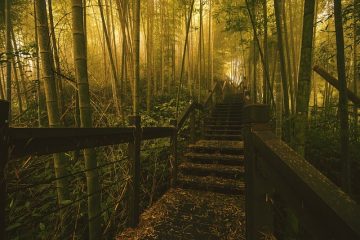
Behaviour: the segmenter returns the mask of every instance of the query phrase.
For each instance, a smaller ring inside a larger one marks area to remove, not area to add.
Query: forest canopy
[[[128,120],[130,116],[141,116],[141,126],[171,126],[170,120],[178,119],[191,103],[205,104],[220,86],[232,86],[249,103],[267,104],[271,110],[271,125],[275,134],[293,148],[355,199],[360,200],[360,141],[359,136],[360,46],[360,0],[143,0],[0,0],[0,99],[10,102],[9,123],[11,127],[26,128],[89,128],[126,127],[135,123]],[[122,161],[111,164],[114,159],[125,159],[126,146],[117,146],[112,148],[90,149],[52,155],[38,164],[24,160],[8,166],[9,178],[19,185],[23,184],[21,176],[31,176],[32,183],[42,179],[55,179],[49,188],[41,188],[38,192],[51,191],[28,201],[29,189],[19,194],[9,194],[8,209],[11,237],[19,237],[16,207],[28,211],[39,201],[49,198],[56,200],[33,215],[40,215],[53,207],[66,205],[85,193],[90,207],[83,203],[72,206],[71,211],[78,211],[77,219],[68,222],[76,229],[65,229],[66,234],[77,236],[97,236],[101,230],[112,236],[125,227],[125,210],[116,212],[116,217],[109,214],[87,226],[86,219],[102,214],[101,209],[110,204],[115,205],[117,210],[120,203],[114,201],[113,194],[123,193],[127,187],[128,170]],[[144,146],[154,149],[143,151],[145,173],[142,179],[142,208],[149,206],[167,189],[168,167],[163,161],[169,152],[156,149],[166,140],[155,140]],[[49,216],[39,226],[45,240],[54,231],[60,237],[60,228],[67,220],[65,212]],[[115,182],[125,180],[106,196],[99,196],[104,183]],[[87,179],[70,180],[66,177],[80,171]],[[195,132],[186,121],[185,130],[200,134],[201,122]],[[105,171],[96,169],[104,164],[110,168]],[[182,135],[183,142],[190,137],[190,133]],[[43,225],[55,220],[57,226]],[[31,235],[37,231],[27,228]]]

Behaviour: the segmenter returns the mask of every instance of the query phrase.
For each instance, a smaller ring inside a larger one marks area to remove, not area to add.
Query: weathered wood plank
[[[173,135],[174,127],[146,127],[142,129],[142,140],[147,140],[163,138],[169,138]]]
[[[128,128],[50,128],[10,128],[9,131],[10,140],[11,158],[17,158],[29,155],[36,155],[38,156],[61,152],[70,151],[81,149],[98,147],[126,143],[134,139],[133,134],[135,128]]]
[[[318,232],[312,232],[316,235],[321,236],[326,235],[331,236],[336,239],[360,239],[360,207],[352,199],[308,162],[278,138],[270,131],[252,131],[252,142],[258,155],[272,167],[269,171],[277,174],[282,177],[283,181],[292,191],[279,193],[284,197],[293,195],[300,196],[302,201],[302,211],[307,211],[311,216],[315,222],[320,222]]]

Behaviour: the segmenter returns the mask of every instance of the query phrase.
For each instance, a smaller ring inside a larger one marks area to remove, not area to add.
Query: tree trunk
[[[51,128],[60,127],[60,119],[58,106],[57,102],[57,98],[56,85],[54,74],[52,70],[53,63],[53,59],[51,55],[51,50],[49,45],[50,41],[49,33],[48,20],[46,9],[46,4],[45,0],[36,0],[36,12],[38,24],[37,32],[38,34],[39,47],[41,55],[42,74],[45,87],[45,93],[49,124]],[[61,153],[62,154],[54,154],[54,162],[55,174],[58,179],[56,183],[59,205],[63,204],[63,202],[69,199],[68,185],[67,180],[64,176],[68,175],[68,171],[66,166],[66,162],[65,155]]]
[[[180,94],[182,86],[182,82],[185,64],[186,50],[187,48],[189,35],[190,27],[192,19],[193,12],[195,1],[196,0],[192,0],[191,7],[190,5],[190,10],[187,24],[186,29],[186,34],[183,52],[182,65],[181,63],[180,77],[178,86],[176,106],[176,118],[178,117],[179,109],[179,102]]]
[[[160,7],[160,27],[161,25],[160,34],[160,57],[161,61],[160,66],[160,74],[161,90],[164,94],[165,88],[165,63],[165,57],[164,38],[165,33],[164,28],[164,12],[163,7]],[[164,4],[162,0],[161,3],[162,6]]]
[[[253,14],[250,8],[250,6],[248,0],[245,1],[247,10],[249,15],[253,31],[254,36],[254,40],[256,40],[258,51],[259,49],[259,52],[262,64],[264,70],[266,75],[266,81],[268,86],[270,86],[270,76],[268,70],[265,66],[265,59],[263,51],[262,51],[260,42],[259,38],[257,34],[257,29],[256,24],[254,19]],[[274,104],[275,106],[275,102],[273,94],[271,90],[269,91],[270,95],[270,98],[271,100]],[[251,64],[249,64],[249,77],[251,74]],[[241,38],[243,37],[240,34]],[[250,53],[249,55],[251,55]],[[249,80],[250,82],[250,79]]]
[[[37,30],[38,26],[37,16],[36,9],[36,1],[34,1],[34,20],[35,32],[34,34],[36,46],[36,84],[37,110],[38,126],[39,128],[42,127],[42,120],[41,116],[42,112],[42,98],[41,91],[40,72],[40,58],[39,53],[40,53],[39,49],[38,32]]]
[[[342,187],[347,193],[351,193],[351,162],[349,156],[349,129],[348,114],[348,110],[347,101],[348,103],[347,93],[346,72],[345,65],[344,42],[344,38],[342,16],[342,7],[341,0],[334,0],[334,10],[335,26],[336,36],[337,58],[338,77],[339,83],[339,104],[340,126],[340,137],[341,151],[342,173]]]
[[[11,1],[13,0],[5,0],[5,17],[6,37],[6,77],[7,75],[6,82],[6,98],[9,103],[10,103],[9,114],[9,124],[11,121],[11,112],[12,100],[11,96],[12,94],[11,83],[12,83],[11,79],[12,67],[11,68],[12,60],[12,54],[11,33]]]
[[[281,83],[281,77],[279,73],[281,71],[278,69],[279,64],[277,64],[279,60],[276,58],[275,57],[274,72],[275,76],[274,80],[276,95],[276,123],[275,132],[277,137],[282,138],[282,134],[283,114],[282,115],[283,108],[283,101],[282,97],[283,97],[282,91],[283,91]]]
[[[202,46],[203,30],[203,0],[200,0],[199,2],[200,14],[199,21],[200,21],[199,40],[199,50],[198,48],[199,57],[198,62],[199,66],[198,78],[199,76],[198,82],[199,80],[198,98],[198,102],[200,103],[201,101],[201,97],[202,81],[203,68],[202,67],[203,50]]]
[[[354,4],[353,17],[354,21],[353,32],[354,35],[353,40],[353,68],[354,66],[353,72],[354,76],[353,83],[353,90],[355,95],[357,96],[358,94],[358,82],[360,79],[360,63],[358,57],[358,46],[359,36],[357,32],[358,26],[359,28],[360,8],[360,0],[354,0]],[[358,106],[354,105],[354,120],[355,136],[355,140],[359,139],[358,138]]]
[[[292,76],[293,76],[294,90],[294,94],[295,98],[297,94],[296,88],[297,90],[297,83],[298,71],[297,73],[298,67],[297,65],[298,63],[296,55],[296,46],[295,42],[294,31],[297,31],[293,28],[295,27],[294,21],[293,10],[292,0],[290,0],[288,6],[289,15],[290,25],[290,29],[289,27],[290,33],[289,31],[290,37],[290,47],[292,62],[292,68],[293,72]]]
[[[285,56],[282,32],[282,0],[281,1],[277,0],[274,0],[274,4],[276,21],[277,32],[278,44],[279,54],[280,64],[281,74],[283,89],[283,99],[284,105],[285,119],[285,129],[284,133],[285,141],[290,142],[290,124],[289,119],[290,115],[289,104],[288,83],[286,68]]]
[[[116,65],[113,57],[111,45],[111,40],[109,36],[109,33],[107,28],[103,10],[102,1],[98,0],[98,4],[99,6],[103,29],[105,38],[105,42],[108,52],[109,59],[110,61],[111,71],[113,75],[111,83],[112,88],[114,105],[116,110],[117,115],[121,117],[122,115],[122,110],[118,90],[119,89],[118,84],[120,81],[117,74]]]
[[[134,48],[134,74],[135,78],[134,81],[133,108],[133,113],[134,115],[138,115],[140,110],[139,107],[140,105],[139,100],[140,68],[140,19],[141,5],[141,1],[139,0],[135,0],[134,5],[134,38],[133,36],[134,42],[133,46]]]
[[[0,67],[1,74],[0,77],[0,99],[4,100],[5,98],[5,91],[4,86],[5,78],[4,76],[2,67]]]
[[[25,109],[26,108],[28,107],[28,99],[29,99],[26,87],[25,80],[25,75],[23,66],[20,58],[20,54],[18,51],[18,49],[14,32],[13,26],[11,24],[11,32],[14,52],[16,53],[15,55],[16,57],[16,63],[15,62],[14,63],[14,73],[16,70],[15,71],[17,62],[20,74],[20,88],[24,96]]]
[[[16,89],[18,104],[19,111],[19,115],[22,115],[23,111],[23,105],[22,101],[20,85],[19,81],[18,74],[14,60],[14,58],[12,62],[13,67],[13,71],[12,71],[14,79]]]
[[[268,53],[268,26],[267,21],[268,23],[267,5],[267,1],[265,0],[262,1],[263,9],[263,17],[264,37],[263,41],[264,49],[264,62],[263,81],[263,103],[265,104],[269,103],[268,94],[268,87],[267,80],[266,82],[267,77],[266,73],[269,72]]]
[[[295,150],[304,157],[305,154],[305,143],[306,137],[305,135],[308,122],[308,113],[309,101],[311,90],[312,58],[313,60],[313,35],[314,27],[313,27],[315,11],[315,0],[305,0],[304,8],[303,27],[302,42],[300,64],[298,82],[298,89],[296,99],[297,104],[296,107],[295,130],[294,142]]]
[[[84,25],[84,21],[82,0],[72,0],[72,21],[73,43],[73,47],[76,79],[78,88],[78,92],[80,115],[81,127],[88,128],[92,127],[92,119],[90,98],[89,89],[87,63],[87,59],[86,38]],[[84,152],[87,184],[88,204],[89,234],[89,239],[101,239],[101,198],[100,191],[101,189],[98,175],[96,153],[94,149],[86,149]]]
[[[212,13],[212,9],[213,5],[212,0],[209,0],[209,45],[208,68],[209,68],[208,72],[208,76],[210,80],[210,90],[212,90],[213,89],[215,85],[214,80],[214,68],[213,63],[214,65],[213,52],[214,45],[213,38],[213,32]]]
[[[52,0],[48,0],[49,21],[49,25],[51,38],[51,43],[53,56],[55,61],[54,68],[53,70],[56,71],[55,76],[55,80],[57,85],[58,97],[58,102],[60,115],[62,115],[64,111],[64,100],[63,87],[62,80],[59,74],[61,74],[61,69],[56,38],[54,23],[53,16],[52,4]]]
[[[124,97],[127,90],[127,84],[129,81],[131,90],[133,102],[134,104],[135,94],[134,88],[135,76],[134,52],[133,45],[133,40],[131,36],[133,33],[132,27],[128,19],[129,12],[128,0],[120,1],[121,0],[116,0],[118,10],[118,14],[120,22],[122,32],[123,40],[123,73],[124,87],[123,85],[124,93]]]
[[[257,103],[257,56],[256,41],[256,37],[254,34],[253,39],[253,70],[252,87],[252,93],[251,95],[252,103]]]
[[[283,16],[282,21],[283,19],[284,33],[284,40],[285,44],[286,60],[287,72],[288,80],[288,84],[290,92],[289,101],[290,99],[291,113],[293,114],[295,110],[295,102],[294,97],[295,99],[294,90],[294,84],[292,76],[292,72],[290,54],[290,50],[288,33],[287,20],[285,8],[285,2],[284,0],[282,10]]]
[[[152,84],[153,78],[153,60],[153,39],[154,9],[154,0],[149,0],[147,1],[148,7],[147,5],[148,10],[147,25],[147,99],[146,97],[147,112],[150,113],[151,107],[151,100],[153,93],[153,88]]]

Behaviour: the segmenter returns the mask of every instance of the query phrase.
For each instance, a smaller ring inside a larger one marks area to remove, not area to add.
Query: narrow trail
[[[211,114],[204,122],[204,134],[202,139],[189,146],[183,162],[179,167],[180,172],[176,187],[170,190],[156,203],[149,209],[142,214],[139,226],[133,229],[129,228],[122,233],[117,239],[245,239],[245,205],[243,176],[244,176],[244,153],[241,130],[242,110],[243,103],[240,96],[234,95],[224,100],[224,102],[216,106]]]

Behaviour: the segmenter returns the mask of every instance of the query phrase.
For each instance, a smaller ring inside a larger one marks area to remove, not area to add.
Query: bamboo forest
[[[360,0],[0,0],[0,239],[19,240],[39,239],[44,240],[108,239],[127,240],[313,240],[360,240]]]

